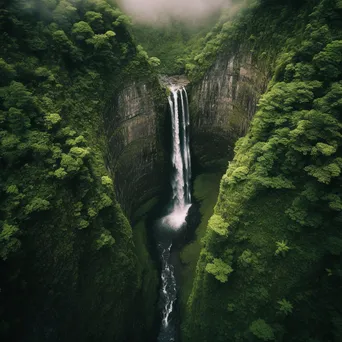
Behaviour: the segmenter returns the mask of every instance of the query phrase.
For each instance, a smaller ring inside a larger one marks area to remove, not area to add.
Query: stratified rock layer
[[[121,205],[128,214],[140,204],[159,193],[164,185],[167,175],[164,171],[165,151],[161,132],[164,128],[163,124],[166,118],[166,99],[156,79],[156,83],[146,82],[130,82],[113,97],[113,101],[107,113],[106,128],[108,143],[109,166],[115,173],[115,186],[117,197]]]
[[[266,72],[262,71],[253,61],[249,53],[243,53],[243,48],[239,48],[234,52],[224,53],[219,56],[216,61],[201,80],[192,87],[191,95],[192,132],[193,154],[200,167],[207,168],[226,168],[228,160],[232,158],[234,146],[237,139],[245,134],[256,109],[257,103],[260,96],[266,89],[269,78]]]

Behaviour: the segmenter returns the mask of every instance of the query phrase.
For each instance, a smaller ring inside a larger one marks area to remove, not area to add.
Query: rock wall
[[[108,166],[114,175],[117,198],[124,210],[128,215],[143,202],[158,194],[162,189],[167,179],[167,172],[164,173],[166,160],[163,138],[164,121],[166,116],[166,103],[167,99],[157,80],[153,82],[130,82],[121,90],[115,94],[107,114],[106,123],[106,130],[108,142]]]
[[[252,59],[251,53],[246,52],[240,47],[234,52],[222,53],[201,81],[193,85],[190,92],[192,123],[193,158],[201,168],[226,169],[227,163],[233,156],[234,145],[237,139],[245,134],[252,118],[256,111],[257,103],[261,94],[265,92],[270,76],[264,69],[259,67]]]

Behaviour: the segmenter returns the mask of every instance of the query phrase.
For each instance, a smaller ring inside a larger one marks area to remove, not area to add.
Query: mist
[[[231,0],[118,0],[118,2],[123,11],[132,17],[135,22],[153,24],[164,24],[174,19],[182,21],[186,23],[192,24],[205,19],[222,8],[227,7],[231,4]]]

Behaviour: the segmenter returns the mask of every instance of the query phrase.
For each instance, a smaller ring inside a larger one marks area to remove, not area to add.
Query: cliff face
[[[108,142],[108,165],[114,174],[116,194],[118,199],[126,213],[130,214],[134,208],[157,194],[165,184],[166,176],[164,169],[165,156],[161,134],[166,107],[166,98],[156,79],[155,83],[139,81],[140,82],[131,81],[120,91],[115,95],[107,113],[106,124],[106,131]]]
[[[147,229],[142,219],[133,218],[136,210],[154,197],[160,195],[168,180],[167,163],[163,135],[166,118],[166,106],[167,98],[156,77],[151,76],[143,78],[138,77],[139,73],[131,73],[123,77],[124,81],[121,87],[114,91],[104,116],[104,126],[107,144],[106,162],[108,170],[111,174],[114,181],[116,197],[121,207],[130,221],[136,225],[133,231],[134,249],[137,259],[138,292],[135,297],[135,302],[134,314],[130,317],[133,328],[127,335],[127,340],[134,341],[150,340],[155,338],[154,333],[154,327],[157,310],[157,298],[159,282],[158,273],[147,246]]]
[[[192,86],[191,93],[192,132],[193,156],[201,168],[226,169],[227,161],[233,157],[234,145],[237,139],[245,134],[252,118],[255,113],[258,100],[261,94],[265,92],[269,77],[267,71],[258,67],[253,61],[250,53],[244,51],[241,47],[234,52],[222,53],[201,81]]]
[[[341,203],[341,166],[336,167],[336,172],[324,173],[328,168],[341,162],[341,137],[337,131],[341,121],[341,105],[337,103],[341,89],[341,58],[336,58],[335,51],[340,55],[342,31],[335,18],[341,17],[341,7],[334,2],[322,1],[316,8],[312,2],[297,3],[300,8],[268,2],[253,10],[238,32],[245,32],[246,23],[253,26],[253,37],[261,58],[266,55],[264,41],[268,44],[270,54],[282,48],[274,63],[274,74],[266,92],[259,102],[258,109],[246,136],[239,141],[235,149],[235,156],[221,182],[219,197],[213,215],[209,221],[196,271],[193,288],[188,301],[186,318],[183,324],[184,341],[210,341],[214,335],[216,341],[308,341],[341,340],[341,329],[336,323],[341,321],[339,296],[335,292],[341,282],[340,272],[341,258],[341,230],[341,207],[334,204]],[[246,59],[246,64],[228,58],[221,68],[219,60],[194,91],[193,99],[202,103],[193,119],[194,134],[198,133],[200,127],[208,127],[208,132],[222,123],[224,127],[235,111],[235,103],[243,106],[244,119],[253,114],[255,97],[248,87],[243,90],[240,85],[250,85],[252,89],[262,89],[262,77],[252,71],[258,69]],[[319,151],[321,146],[335,146],[329,151]],[[209,76],[216,73],[218,79],[210,82]],[[242,118],[236,127],[244,129]],[[220,117],[221,110],[227,112],[227,117]],[[227,105],[219,100],[228,99]]]
[[[124,24],[120,12],[106,1],[85,1],[76,8],[73,1],[54,2],[49,5],[48,16],[43,15],[41,2],[31,2],[29,6],[17,0],[7,2],[6,11],[1,12],[1,39],[0,64],[1,73],[0,88],[1,125],[0,162],[0,265],[1,275],[0,308],[0,341],[142,341],[153,324],[153,318],[147,318],[153,307],[152,299],[144,306],[138,305],[146,299],[146,288],[154,295],[158,293],[157,286],[150,285],[156,271],[153,264],[142,268],[140,255],[150,261],[144,238],[136,239],[131,226],[117,200],[127,209],[135,198],[143,200],[147,185],[153,189],[158,180],[146,180],[152,169],[157,170],[156,163],[158,150],[157,137],[157,120],[164,111],[154,106],[162,92],[144,53],[139,51]],[[74,33],[80,25],[87,28],[89,39]],[[128,82],[144,78],[151,80],[149,84]],[[98,22],[91,20],[94,16],[102,19]],[[61,7],[69,9],[60,14]],[[118,186],[117,192],[113,184],[113,179]]]

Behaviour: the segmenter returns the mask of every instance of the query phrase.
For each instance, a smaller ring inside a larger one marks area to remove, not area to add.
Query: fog
[[[187,23],[195,23],[206,18],[223,7],[228,7],[231,0],[118,0],[118,2],[123,11],[132,17],[135,22],[154,24],[160,24],[167,23],[172,19],[177,19]]]

